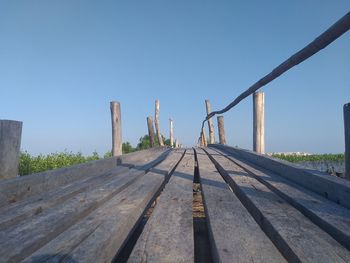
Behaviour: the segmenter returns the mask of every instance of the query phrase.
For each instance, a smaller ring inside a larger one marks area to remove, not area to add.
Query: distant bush
[[[65,151],[63,152],[52,153],[47,155],[39,154],[41,155],[34,156],[30,154],[26,151],[20,153],[19,168],[19,173],[21,176],[45,171],[65,167],[70,166],[75,164],[84,163],[89,161],[101,159],[97,152],[93,152],[91,156],[84,156],[81,152],[75,153]],[[150,144],[148,134],[139,139],[139,142],[136,148],[132,147],[132,145],[128,142],[124,142],[122,145],[122,150],[123,154],[131,153],[136,151],[150,148]],[[111,150],[104,154],[103,158],[107,158],[112,156]],[[163,138],[165,145],[170,145],[170,140]],[[158,144],[158,140],[156,140],[156,144]]]
[[[94,160],[101,159],[96,151],[90,156],[84,156],[79,151],[78,153],[66,152],[53,153],[46,155],[41,154],[36,156],[31,155],[26,151],[20,153],[19,166],[19,173],[21,176],[45,171],[69,166]]]
[[[272,157],[285,160],[291,162],[295,163],[299,162],[314,161],[344,161],[345,159],[345,155],[343,154],[323,154],[309,155],[303,156],[293,155],[277,154],[273,154]]]

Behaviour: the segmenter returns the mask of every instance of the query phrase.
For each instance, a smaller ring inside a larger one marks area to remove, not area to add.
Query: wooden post
[[[150,146],[153,147],[155,146],[155,139],[154,135],[155,137],[154,130],[153,121],[152,117],[148,116],[150,117],[147,117],[147,121],[148,131],[150,142]]]
[[[223,116],[219,116],[217,117],[218,127],[219,139],[219,143],[225,145],[226,143],[225,135],[224,122],[224,118]]]
[[[211,117],[208,121],[209,133],[209,138],[210,144],[214,144],[215,143],[214,126],[212,118]],[[211,107],[210,102],[209,100],[205,100],[206,108],[207,115],[209,115],[211,112]]]
[[[253,151],[263,154],[265,153],[265,148],[264,127],[264,93],[262,92],[255,92],[253,95]]]
[[[205,147],[207,146],[207,138],[206,137],[204,127],[202,130],[202,134],[201,132],[202,136],[202,146]]]
[[[160,129],[159,112],[160,104],[159,106],[159,101],[160,100],[156,99],[155,104],[155,124],[156,130],[158,141],[160,145],[160,146],[164,146],[164,144]]]
[[[344,123],[345,141],[345,178],[349,180],[350,180],[350,103],[346,103],[343,108],[344,116]]]
[[[113,102],[110,102],[111,115],[112,127],[112,156],[117,156],[122,155],[122,141],[121,120],[121,112],[120,103],[116,101],[111,101]]]
[[[9,120],[0,120],[0,179],[4,179],[13,178],[18,176],[18,169],[20,149],[22,129],[22,122]]]
[[[174,145],[174,132],[173,121],[170,117],[169,121],[170,123],[170,147],[173,147]]]

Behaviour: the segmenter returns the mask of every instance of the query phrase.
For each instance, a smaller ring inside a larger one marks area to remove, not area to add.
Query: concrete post
[[[210,144],[214,144],[215,143],[214,126],[212,118],[211,117],[208,121],[209,131],[209,140]],[[207,115],[209,115],[211,112],[211,107],[210,102],[209,100],[205,100],[206,108]]]
[[[155,137],[154,130],[153,121],[152,117],[147,117],[147,121],[148,131],[150,142],[150,146],[153,147],[155,146],[155,139],[154,135]]]
[[[263,154],[265,153],[265,148],[264,127],[264,93],[262,92],[255,92],[253,95],[253,151]]]
[[[201,138],[202,142],[202,145],[200,146],[206,147],[207,145],[207,138],[206,137],[204,128],[203,127],[201,135],[202,139]]]
[[[350,103],[346,103],[343,108],[344,116],[344,124],[345,142],[345,178],[349,180],[350,180]]]
[[[112,125],[112,156],[117,156],[122,155],[122,140],[121,119],[121,112],[120,103],[115,101],[111,101],[113,102],[110,102],[111,115]]]
[[[9,120],[0,120],[0,179],[6,179],[13,178],[18,176],[18,169],[20,149],[21,142],[22,126],[22,122]]]
[[[218,127],[219,139],[219,143],[225,145],[226,143],[225,135],[224,122],[224,118],[223,116],[219,116],[217,117]]]

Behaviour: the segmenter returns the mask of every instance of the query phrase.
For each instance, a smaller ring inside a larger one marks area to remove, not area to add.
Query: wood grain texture
[[[154,137],[155,135],[154,130],[153,121],[152,117],[147,117],[148,134],[150,139],[150,146],[153,147],[155,146],[155,137]]]
[[[110,262],[125,242],[147,207],[154,198],[167,175],[173,168],[182,156],[182,152],[173,152],[162,162],[153,168],[155,172],[150,172],[140,177],[112,198],[85,217],[83,217],[76,223],[26,258],[23,262],[36,262],[40,260],[52,262]],[[157,172],[158,171],[163,171],[163,173]],[[136,173],[140,171],[135,170]]]
[[[256,92],[252,95],[253,97],[253,151],[263,154],[265,153],[265,145],[264,124],[264,93],[262,92]]]
[[[283,198],[310,219],[344,246],[350,250],[350,210],[334,203],[325,198],[306,189],[270,171],[247,162],[243,162],[231,156],[226,155],[225,152],[217,151],[236,163],[252,175],[263,184]]]
[[[215,143],[214,126],[212,118],[209,118],[208,121],[209,137],[209,142],[210,144],[214,144]],[[211,112],[211,105],[209,100],[205,100],[206,110],[207,115],[209,115]]]
[[[160,115],[160,104],[158,99],[156,99],[155,104],[155,122],[156,132],[158,140],[160,146],[164,146],[163,138],[162,138],[160,126],[159,113]]]
[[[209,149],[208,151],[215,161],[220,172],[226,179],[242,202],[265,232],[279,249],[284,256],[290,261],[313,262],[349,262],[350,258],[350,252],[329,235],[314,224],[300,212],[269,189],[233,162],[216,152]]]
[[[345,179],[333,176],[329,176],[328,174],[318,171],[309,169],[304,169],[289,162],[282,160],[280,160],[256,153],[248,150],[215,144],[210,146],[222,150],[234,156],[245,160],[274,172],[283,177],[328,199],[340,205],[350,209],[350,181]]]
[[[205,208],[208,221],[209,231],[211,238],[212,253],[215,262],[287,262],[277,249],[260,228],[223,179],[204,151],[200,149],[196,149],[197,153],[199,172],[203,195]]]
[[[15,205],[23,200],[27,200],[33,198],[38,195],[54,190],[77,181],[105,173],[119,165],[120,166],[130,167],[142,165],[146,162],[150,162],[169,150],[163,147],[157,147],[157,148],[145,150],[123,155],[118,157],[105,158],[103,159],[52,170],[11,179],[0,181],[0,208],[9,205]]]
[[[225,131],[224,124],[224,117],[222,116],[218,116],[217,119],[218,125],[219,141],[220,144],[225,145],[226,143]]]
[[[112,156],[117,156],[122,155],[122,138],[121,117],[121,110],[120,103],[113,100],[110,104],[111,115],[112,127]]]
[[[192,201],[193,195],[192,188],[193,184],[194,162],[194,157],[193,150],[188,150],[182,160],[177,167],[170,180],[161,194],[156,206],[133,250],[128,262],[194,262],[193,218],[192,217]]]

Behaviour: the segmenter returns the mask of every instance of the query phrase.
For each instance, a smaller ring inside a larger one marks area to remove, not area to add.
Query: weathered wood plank
[[[89,177],[85,179],[77,181],[53,191],[45,192],[43,194],[35,196],[9,206],[5,206],[0,211],[0,230],[6,227],[17,223],[36,214],[40,213],[49,208],[61,203],[75,195],[98,187],[106,183],[113,177],[119,174],[125,173],[130,169],[129,165],[125,166],[121,165],[114,168],[110,171],[98,176]],[[142,170],[146,172],[150,168],[165,159],[165,158],[169,151],[167,151],[159,155],[158,152],[154,152],[143,157],[139,156],[139,158],[134,160],[138,170]],[[155,159],[149,159],[153,157]]]
[[[344,246],[350,250],[350,210],[334,203],[325,198],[306,189],[270,171],[250,163],[243,162],[231,156],[227,155],[224,152],[220,151],[219,152],[236,163],[251,174],[258,180],[270,189],[286,200],[314,222],[316,224]]]
[[[229,187],[225,182],[213,164],[203,150],[196,148],[201,183],[205,209],[207,216],[209,229],[211,240],[212,252],[215,262],[284,262],[286,261],[268,237],[264,233]]]
[[[76,260],[73,262],[110,262],[122,246],[149,204],[153,201],[156,194],[159,190],[165,179],[181,157],[183,152],[171,152],[168,158],[154,168],[154,171],[163,171],[161,172],[149,172],[141,177],[128,187],[96,210],[62,233],[31,255],[26,258],[23,262],[32,262],[36,260],[55,262],[63,262],[70,261],[67,259]]]
[[[133,250],[128,262],[194,262],[193,218],[192,212],[194,161],[194,155],[193,150],[188,150],[173,174],[170,180],[163,191],[157,204]]]
[[[216,164],[220,172],[231,186],[237,195],[264,231],[272,240],[286,258],[290,261],[313,262],[350,262],[350,252],[325,232],[313,223],[295,208],[286,202],[257,180],[249,175],[247,172],[230,160],[212,150],[207,149]]]
[[[7,180],[0,181],[0,207],[18,202],[38,194],[42,194],[43,192],[50,191],[79,180],[105,173],[118,165],[129,166],[129,167],[141,165],[146,160],[150,161],[155,158],[155,155],[160,155],[164,152],[167,151],[166,148],[159,147],[154,149],[141,151],[116,157],[109,158],[71,166],[30,175]]]
[[[32,253],[74,224],[105,203],[143,175],[144,171],[131,169],[129,173],[121,174],[110,180],[103,185],[89,191],[78,194],[55,207],[45,210],[41,213],[23,222],[0,231],[0,262],[14,261],[18,261]]]
[[[292,181],[341,205],[347,208],[350,208],[350,181],[323,173],[315,170],[303,169],[291,163],[282,160],[278,160],[267,156],[258,154],[251,151],[232,147],[219,145],[215,144],[210,146],[222,150],[235,156],[243,159],[270,170],[287,179]]]

